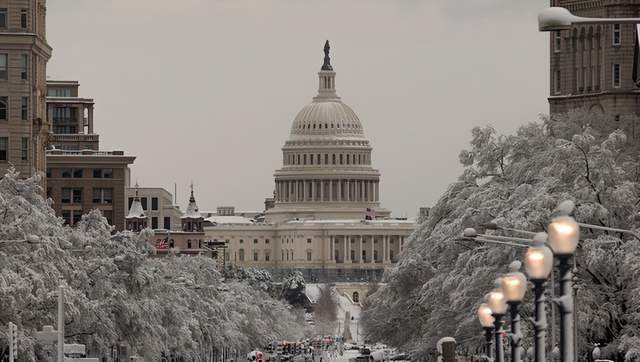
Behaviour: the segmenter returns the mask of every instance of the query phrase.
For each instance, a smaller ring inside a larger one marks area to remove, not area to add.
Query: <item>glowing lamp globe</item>
[[[495,281],[495,288],[485,296],[486,302],[491,310],[493,315],[504,315],[507,310],[507,306],[505,297],[501,288],[501,280],[500,278]]]
[[[478,318],[483,328],[492,328],[494,323],[494,317],[492,316],[492,312],[488,305],[486,303],[482,303],[479,307],[477,312],[478,314]]]
[[[553,266],[553,252],[545,245],[544,240],[546,240],[546,234],[540,233],[545,235],[541,236],[537,235],[534,239],[534,245],[528,248],[525,257],[525,270],[529,278],[534,281],[543,281],[548,279]]]
[[[573,218],[569,216],[559,216],[561,217],[554,218],[549,225],[548,230],[548,236],[550,245],[555,255],[564,256],[572,255],[575,251],[579,240],[579,226]]]
[[[515,261],[509,266],[510,272],[504,276],[503,276],[501,284],[503,293],[506,301],[509,302],[521,302],[523,299],[526,292],[527,285],[527,281],[525,275],[519,271],[521,267],[521,262]]]

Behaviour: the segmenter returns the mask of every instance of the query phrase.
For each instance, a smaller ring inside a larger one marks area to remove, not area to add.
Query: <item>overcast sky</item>
[[[330,39],[338,94],[356,111],[374,148],[373,163],[382,172],[381,203],[399,216],[414,216],[420,206],[432,206],[446,188],[461,173],[457,153],[468,145],[472,126],[491,124],[506,133],[548,111],[548,36],[537,31],[537,10],[549,5],[547,0],[254,0],[48,0],[48,41],[55,50],[47,68],[50,79],[80,80],[82,96],[96,98],[95,129],[101,136],[101,149],[122,150],[137,157],[132,169],[132,183],[138,180],[141,186],[161,186],[173,193],[174,182],[178,187],[178,202],[184,209],[189,182],[194,181],[200,210],[214,209],[217,205],[233,205],[240,209],[261,210],[264,199],[273,193],[273,171],[281,166],[281,150],[296,114],[317,92],[317,73],[322,65],[324,40]]]

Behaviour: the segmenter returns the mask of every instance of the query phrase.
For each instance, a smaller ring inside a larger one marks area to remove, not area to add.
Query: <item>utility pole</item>
[[[58,346],[57,347],[58,351],[57,362],[64,362],[64,298],[62,286],[60,285],[58,288],[58,328],[57,333],[58,331],[57,341]]]
[[[14,323],[10,322],[8,323],[9,329],[9,362],[13,362],[18,359],[17,358],[18,351],[17,346],[17,327]]]

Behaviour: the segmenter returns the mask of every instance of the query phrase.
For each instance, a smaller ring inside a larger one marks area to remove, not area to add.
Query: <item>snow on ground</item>
[[[362,329],[359,325],[360,314],[362,309],[360,305],[351,301],[348,297],[339,294],[334,286],[332,289],[338,305],[337,315],[339,323],[334,332],[334,335],[342,335],[343,329],[345,325],[345,315],[347,311],[351,314],[352,320],[347,323],[350,329],[351,334],[354,338],[354,342],[361,343],[364,341],[364,333]],[[306,284],[305,289],[305,293],[312,303],[315,303],[319,297],[320,293],[320,288],[324,284]],[[333,283],[338,285],[341,283]]]

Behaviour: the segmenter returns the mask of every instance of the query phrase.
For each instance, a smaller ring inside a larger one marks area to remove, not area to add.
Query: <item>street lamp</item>
[[[570,260],[576,249],[579,238],[579,226],[575,220],[569,216],[560,216],[552,220],[548,227],[549,235],[549,243],[554,254],[559,260],[558,268],[560,273],[560,297],[555,300],[560,307],[561,317],[561,347],[560,349],[562,362],[574,362],[574,357],[573,348],[574,348],[573,325],[572,317],[573,311],[572,278],[571,265]]]
[[[547,233],[538,233],[534,238],[534,245],[527,250],[525,257],[525,270],[534,287],[535,313],[534,323],[535,339],[535,350],[534,361],[539,362],[546,362],[546,330],[547,326],[545,306],[544,285],[552,270],[553,266],[553,253],[545,244],[547,237]]]
[[[486,354],[491,359],[492,352],[491,351],[491,342],[493,334],[494,323],[495,319],[492,315],[492,311],[486,303],[482,303],[479,307],[477,312],[479,321],[485,332]]]
[[[504,362],[504,352],[502,342],[502,320],[507,310],[507,306],[505,297],[501,288],[501,277],[495,280],[495,288],[485,296],[486,302],[490,309],[494,318],[495,353],[495,362]]]
[[[501,285],[505,299],[509,306],[511,321],[511,333],[510,337],[511,347],[511,362],[522,362],[522,352],[521,343],[522,337],[520,325],[520,318],[518,308],[523,299],[526,292],[527,283],[525,275],[519,271],[521,267],[521,261],[515,261],[510,264],[509,268],[510,272],[503,277]]]
[[[600,24],[616,24],[629,23],[633,24],[640,23],[640,19],[636,18],[587,18],[574,15],[568,10],[562,7],[552,7],[541,10],[539,13],[538,18],[539,31],[544,32],[565,30],[570,29],[572,25],[581,23]]]

